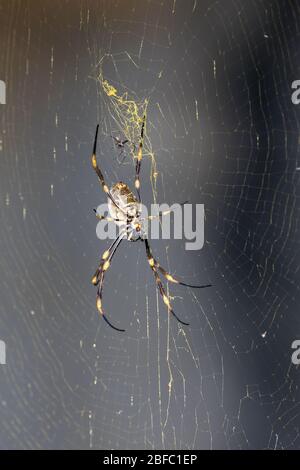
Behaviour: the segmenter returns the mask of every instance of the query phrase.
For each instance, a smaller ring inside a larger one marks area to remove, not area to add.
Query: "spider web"
[[[298,276],[298,127],[297,108],[291,104],[291,83],[296,77],[299,6],[296,2],[164,0],[98,2],[53,0],[41,2],[1,2],[1,74],[8,88],[7,104],[1,108],[1,169],[0,206],[2,222],[0,336],[7,344],[7,366],[0,368],[0,448],[195,449],[299,448],[299,371],[291,362],[291,343],[300,333],[297,305],[299,299]],[[100,123],[99,162],[108,184],[121,180],[134,187],[134,144],[138,143],[142,114],[147,111],[145,150],[141,173],[141,190],[144,204],[186,201],[205,204],[205,246],[201,251],[185,252],[183,240],[152,240],[153,254],[165,268],[192,283],[213,283],[212,289],[196,291],[177,286],[169,286],[175,310],[191,327],[184,328],[168,316],[155,285],[142,244],[122,242],[104,282],[104,308],[114,324],[127,329],[123,335],[112,331],[96,314],[94,289],[89,281],[108,242],[97,240],[92,209],[105,200],[89,161],[96,123]],[[129,139],[122,163],[112,136]]]

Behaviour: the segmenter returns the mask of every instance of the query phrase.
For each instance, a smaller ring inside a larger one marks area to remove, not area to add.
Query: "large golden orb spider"
[[[143,220],[141,216],[140,177],[141,164],[143,153],[143,146],[145,126],[145,115],[142,121],[140,140],[136,159],[135,176],[135,188],[137,192],[137,198],[125,183],[121,182],[115,183],[110,190],[105,181],[102,173],[97,163],[96,154],[99,125],[97,125],[93,148],[92,161],[92,165],[97,174],[103,190],[108,198],[109,217],[105,217],[97,214],[95,209],[97,217],[101,220],[112,221],[118,225],[120,229],[119,235],[117,237],[108,249],[104,251],[98,267],[91,281],[97,288],[96,306],[98,311],[110,327],[118,331],[124,332],[125,330],[116,327],[109,321],[103,310],[102,301],[104,276],[111,264],[112,259],[116,251],[122,240],[135,241],[141,240],[145,245],[148,262],[154,274],[157,287],[165,305],[170,313],[183,325],[189,325],[178,318],[171,305],[169,297],[161,281],[160,274],[169,282],[193,288],[204,288],[211,287],[211,284],[203,285],[191,285],[183,282],[175,278],[162,267],[159,264],[152,254],[146,234],[143,228]],[[158,213],[158,217],[162,217],[166,213],[170,213],[168,211]]]

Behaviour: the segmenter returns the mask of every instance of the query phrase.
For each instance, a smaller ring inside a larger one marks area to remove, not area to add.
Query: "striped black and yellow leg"
[[[199,288],[199,289],[211,287],[212,286],[211,284],[201,285],[194,285],[183,282],[179,280],[173,276],[162,267],[159,264],[154,258],[151,251],[148,240],[146,238],[145,240],[146,250],[148,259],[150,266],[153,265],[166,279],[168,281],[172,283],[177,284],[188,287],[195,288]]]
[[[154,259],[151,253],[148,241],[146,238],[145,242],[148,261],[151,268],[154,274],[157,287],[162,297],[163,301],[167,308],[169,313],[171,313],[177,320],[179,322],[184,325],[188,326],[189,324],[183,321],[177,316],[172,307],[170,301],[170,299],[165,290],[163,286],[160,278],[158,273],[156,261]]]
[[[104,221],[102,220],[109,222],[124,222],[124,221],[120,219],[114,218],[111,217],[98,214],[96,209],[93,209],[93,210],[95,213],[97,218],[101,221]]]
[[[98,133],[99,129],[99,125],[97,125],[96,130],[95,138],[94,141],[93,152],[91,162],[92,160],[92,165],[98,177],[100,183],[104,192],[107,196],[118,209],[125,214],[125,211],[120,208],[112,196],[110,191],[106,183],[103,175],[98,165],[96,156],[97,146]]]
[[[176,318],[178,322],[184,325],[188,326],[190,324],[183,321],[177,316],[172,307],[170,301],[170,299],[165,290],[162,284],[161,280],[155,267],[152,267],[154,274],[157,286],[162,297],[163,301],[167,308],[170,313]]]
[[[110,327],[117,331],[123,332],[126,330],[115,327],[108,319],[104,312],[102,304],[103,288],[104,277],[105,273],[109,268],[111,264],[112,259],[117,249],[124,237],[124,233],[121,233],[108,249],[103,253],[99,266],[94,275],[92,279],[92,283],[96,286],[98,286],[97,290],[96,305],[97,309],[99,313]]]
[[[172,209],[170,209],[163,211],[159,211],[158,214],[154,215],[151,215],[144,218],[141,220],[153,220],[158,218],[162,218],[162,217],[171,213],[172,211]],[[185,203],[180,203],[181,206],[184,206],[188,201],[183,202]]]
[[[135,175],[135,186],[138,196],[139,203],[141,201],[140,192],[140,175],[141,165],[143,154],[144,131],[145,127],[145,121],[146,117],[144,114],[142,123],[140,140],[139,145],[137,157]]]

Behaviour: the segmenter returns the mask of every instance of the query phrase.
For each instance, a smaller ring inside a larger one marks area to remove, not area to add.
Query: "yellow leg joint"
[[[102,258],[102,260],[106,260],[108,258],[109,254],[109,250],[107,250],[103,253]]]
[[[174,283],[178,283],[179,282],[170,275],[171,274],[166,274],[166,276],[165,276],[167,280]]]
[[[107,262],[106,260],[103,266],[103,271],[105,271],[109,268],[110,264],[110,263],[107,259]]]
[[[97,163],[96,156],[94,153],[92,156],[92,165],[94,169],[97,167]]]
[[[100,314],[103,314],[102,305],[102,303],[100,297],[97,297],[96,303],[97,309]]]
[[[167,296],[165,295],[163,295],[163,300],[165,304],[169,309],[170,307],[170,302]]]

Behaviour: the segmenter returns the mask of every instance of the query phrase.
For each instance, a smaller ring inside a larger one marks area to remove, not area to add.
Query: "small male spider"
[[[92,283],[97,287],[97,292],[96,303],[97,309],[109,326],[118,331],[124,332],[126,330],[115,327],[108,319],[104,313],[102,305],[102,300],[104,276],[110,265],[113,257],[122,240],[135,241],[141,240],[145,245],[148,262],[154,274],[157,287],[168,310],[178,321],[184,325],[189,325],[179,319],[175,313],[171,305],[170,300],[161,281],[160,275],[163,275],[167,281],[184,286],[195,288],[205,288],[212,285],[190,285],[176,279],[162,267],[159,264],[153,256],[143,226],[143,220],[141,216],[140,175],[144,135],[145,121],[145,115],[142,122],[141,133],[138,151],[136,159],[135,176],[135,188],[137,192],[137,199],[125,183],[119,182],[113,185],[110,190],[106,184],[102,173],[97,163],[96,153],[99,125],[97,125],[93,149],[92,160],[92,165],[97,174],[103,190],[108,198],[108,206],[110,217],[96,215],[101,220],[113,221],[121,228],[118,236],[107,250],[103,254],[98,267],[92,279]],[[158,217],[161,217],[170,211],[167,211],[158,213]]]
[[[125,144],[129,142],[128,139],[122,140],[118,137],[112,136],[115,142],[116,147],[120,149],[124,149],[125,145]]]
[[[113,140],[114,138],[114,143],[116,147],[116,148],[120,150],[118,158],[119,156],[119,159],[122,155],[123,157],[122,161],[119,163],[122,163],[126,155],[123,156],[124,152],[125,152],[125,145],[130,142],[129,141],[128,139],[123,140],[119,137],[112,136]]]

